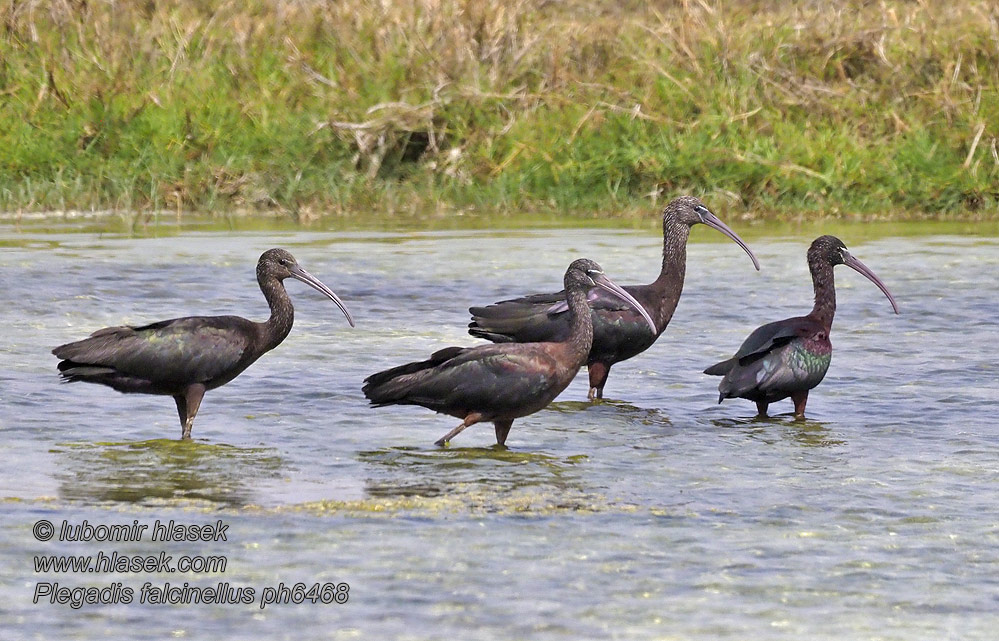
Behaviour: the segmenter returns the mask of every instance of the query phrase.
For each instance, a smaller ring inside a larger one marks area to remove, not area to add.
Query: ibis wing
[[[432,369],[443,364],[459,355],[469,348],[453,347],[448,347],[433,353],[429,359],[422,361],[408,363],[372,374],[366,378],[362,390],[373,403],[381,403],[386,391],[385,384],[405,376]]]
[[[509,304],[544,305],[551,305],[556,303],[565,301],[565,292],[562,290],[558,292],[542,294],[535,294],[517,298],[500,301],[489,306],[490,307],[502,306]]]
[[[806,317],[796,317],[766,324],[759,327],[750,334],[733,357],[707,368],[704,373],[711,375],[725,375],[737,366],[743,367],[761,358],[772,351],[788,343],[795,338],[806,335],[813,330],[814,321]]]
[[[548,294],[538,294],[498,302],[488,306],[469,308],[472,318],[468,331],[471,335],[497,342],[516,342],[520,343],[561,341],[566,339],[569,333],[568,307],[564,291]],[[595,312],[626,310],[633,311],[630,305],[603,289],[591,288],[587,295],[588,303]]]
[[[625,310],[634,313],[634,309],[631,305],[620,298],[603,289],[597,288],[591,288],[587,295],[587,301],[592,310],[597,312],[604,311],[608,312]],[[547,309],[548,315],[562,314],[568,311],[568,304],[564,297],[564,292],[560,292],[561,298],[558,302]],[[635,294],[630,287],[623,288],[630,293]]]
[[[542,397],[551,386],[557,367],[555,359],[542,349],[510,350],[508,346],[496,345],[466,350],[440,367],[428,382],[432,398],[437,399],[445,407],[470,409],[485,409],[491,412],[513,411],[527,402]]]
[[[191,383],[208,381],[224,374],[239,363],[251,341],[254,331],[251,322],[238,317],[189,317],[170,320],[139,327],[121,326],[99,330],[86,339],[58,347],[52,353],[70,363],[63,370],[79,366],[108,368],[126,376],[167,384],[171,382]]]
[[[363,392],[376,405],[399,404],[415,404],[443,412],[466,410],[498,412],[514,409],[544,394],[551,387],[557,368],[556,360],[544,350],[535,345],[485,345],[477,348],[449,348],[436,353],[426,361],[404,365],[373,375],[367,379]]]
[[[515,342],[520,343],[554,341],[564,340],[569,332],[568,316],[557,311],[550,312],[553,307],[564,301],[564,291],[552,294],[540,294],[502,301],[483,307],[473,307],[469,309],[472,316],[468,331],[472,335],[498,343]]]
[[[815,322],[807,317],[796,317],[763,325],[752,332],[743,343],[733,358],[738,359],[739,365],[744,365],[765,355],[773,350],[786,344],[795,338],[806,336],[815,330]]]

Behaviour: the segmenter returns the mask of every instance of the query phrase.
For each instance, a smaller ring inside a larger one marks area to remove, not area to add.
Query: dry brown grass
[[[76,207],[254,209],[348,213],[371,208],[401,210],[434,208],[634,210],[681,191],[718,197],[745,209],[993,211],[999,199],[999,8],[992,2],[711,2],[700,0],[666,2],[425,0],[398,2],[361,0],[139,3],[25,0],[0,4],[3,45],[0,128],[0,206],[7,208]]]

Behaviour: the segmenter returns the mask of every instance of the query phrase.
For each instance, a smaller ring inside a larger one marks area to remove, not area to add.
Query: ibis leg
[[[175,401],[182,429],[184,429],[187,422],[187,412],[186,399],[184,395],[175,395],[173,397]]]
[[[192,426],[201,404],[206,388],[200,384],[196,384],[186,387],[184,394],[174,396],[182,428],[182,439],[190,439]]]
[[[769,403],[764,401],[756,401],[756,404],[758,412],[758,416],[762,417],[766,417],[768,414],[768,409]]]
[[[497,444],[504,445],[512,425],[513,420],[508,420],[506,421],[496,421],[494,422]]]
[[[468,427],[482,420],[482,415],[478,413],[474,412],[467,415],[461,424],[460,424],[435,442],[435,445],[439,446],[443,446],[448,443],[458,434]]]
[[[588,373],[590,389],[588,396],[588,400],[603,399],[603,389],[609,375],[610,365],[598,362],[588,364]]]
[[[808,393],[807,389],[806,391],[793,393],[791,397],[795,407],[795,416],[803,418],[804,416]]]

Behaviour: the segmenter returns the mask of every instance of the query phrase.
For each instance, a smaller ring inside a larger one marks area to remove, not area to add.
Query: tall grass
[[[749,216],[798,212],[822,214],[953,214],[999,217],[999,7],[992,1],[949,2],[685,1],[402,0],[115,2],[108,0],[5,0],[0,9],[0,210],[78,209],[269,210],[304,218],[365,212],[564,210],[616,215],[648,210],[676,193],[695,193]]]

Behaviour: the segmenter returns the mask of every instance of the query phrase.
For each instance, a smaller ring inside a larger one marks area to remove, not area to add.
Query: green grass
[[[282,2],[275,0],[121,3],[24,0],[0,5],[0,211],[103,209],[126,211],[278,212],[301,222],[329,216],[452,214],[456,212],[566,212],[610,216],[647,214],[680,192],[701,195],[716,209],[746,218],[815,216],[999,218],[999,9],[991,2],[699,2],[526,1],[436,0],[384,3],[359,0]]]

